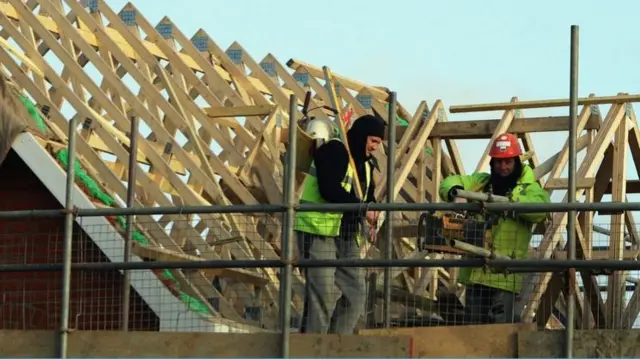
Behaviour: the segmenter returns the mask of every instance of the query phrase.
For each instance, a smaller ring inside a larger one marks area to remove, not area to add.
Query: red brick
[[[61,297],[61,272],[0,273],[0,329],[58,329]],[[71,292],[70,327],[80,330],[118,330],[121,315],[122,285],[122,275],[116,270],[76,272],[72,273]],[[0,220],[0,263],[61,263],[64,227],[62,217],[53,219]],[[0,210],[41,209],[58,209],[62,207],[54,197],[16,154],[12,150],[0,167]],[[132,287],[130,305],[130,330],[159,330],[159,320]],[[74,223],[73,262],[109,262],[107,258],[78,225]],[[114,244],[122,239],[113,233]],[[154,286],[163,285],[157,281],[145,285]]]

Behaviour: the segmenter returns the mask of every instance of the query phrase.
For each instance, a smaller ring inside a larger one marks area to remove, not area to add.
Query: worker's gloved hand
[[[518,219],[517,218],[518,213],[513,210],[508,210],[503,213],[503,217],[505,218],[509,218],[514,220]],[[509,202],[515,203],[519,202],[519,198],[518,197],[513,195],[512,191],[508,191],[505,196],[509,199]]]
[[[456,197],[454,197],[453,193],[457,190],[463,190],[465,189],[461,186],[454,186],[449,190],[448,195],[448,200],[449,202],[453,202]]]
[[[376,243],[377,227],[372,225],[369,229],[369,238],[368,236],[369,241],[371,244],[375,244]]]
[[[371,227],[376,227],[379,214],[379,212],[377,211],[368,211],[366,214],[366,218]]]

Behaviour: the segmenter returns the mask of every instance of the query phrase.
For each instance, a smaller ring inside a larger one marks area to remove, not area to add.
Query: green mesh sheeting
[[[76,175],[80,181],[88,190],[93,197],[102,203],[107,206],[110,206],[116,201],[102,191],[97,184],[84,170],[81,166],[79,161],[76,160],[74,164],[74,168]],[[65,147],[56,152],[55,156],[62,165],[66,169],[68,165],[68,151]]]
[[[180,298],[187,306],[191,311],[201,314],[206,315],[212,314],[209,310],[202,302],[183,292],[180,293]]]
[[[110,206],[116,201],[101,190],[97,184],[82,168],[80,162],[76,159],[74,166],[76,178],[89,192],[92,197],[105,205]],[[180,299],[190,310],[199,314],[208,315],[213,314],[206,305],[199,300],[181,291],[179,293]],[[66,169],[68,165],[68,150],[64,147],[55,153],[56,158],[62,166]],[[137,242],[144,245],[150,244],[150,241],[142,234],[134,230],[132,234],[132,239]],[[162,273],[165,278],[179,287],[177,280],[169,270],[164,269]],[[126,222],[124,216],[118,216],[116,219],[121,228],[126,229]]]
[[[44,120],[42,119],[38,110],[35,106],[26,96],[21,95],[19,96],[21,101],[25,106],[29,114],[36,123],[38,127],[43,133],[47,133],[47,129]]]
[[[400,115],[396,115],[396,119],[397,123],[401,126],[406,127],[409,125],[409,122],[401,116]],[[433,154],[430,148],[427,147],[425,150],[427,154],[433,156]],[[388,110],[390,106],[388,102],[386,105],[386,109]]]
[[[174,281],[176,280],[172,273],[167,269],[164,269],[163,271],[163,275],[169,280]]]

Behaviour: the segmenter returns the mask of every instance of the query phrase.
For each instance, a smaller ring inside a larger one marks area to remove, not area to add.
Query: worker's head
[[[383,119],[378,116],[372,115],[363,115],[355,120],[347,134],[350,150],[354,159],[364,159],[369,158],[383,140],[385,135],[385,130],[386,124]]]
[[[505,133],[498,136],[492,145],[489,155],[491,159],[490,163],[492,175],[503,177],[508,177],[512,175],[519,177],[521,170],[521,165],[520,156],[522,153],[517,137],[509,133]]]

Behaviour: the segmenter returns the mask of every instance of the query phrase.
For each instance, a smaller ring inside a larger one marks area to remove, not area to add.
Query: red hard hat
[[[516,136],[510,133],[505,133],[498,136],[492,145],[491,149],[489,154],[491,158],[511,158],[516,157],[521,155],[522,153],[520,145]]]

